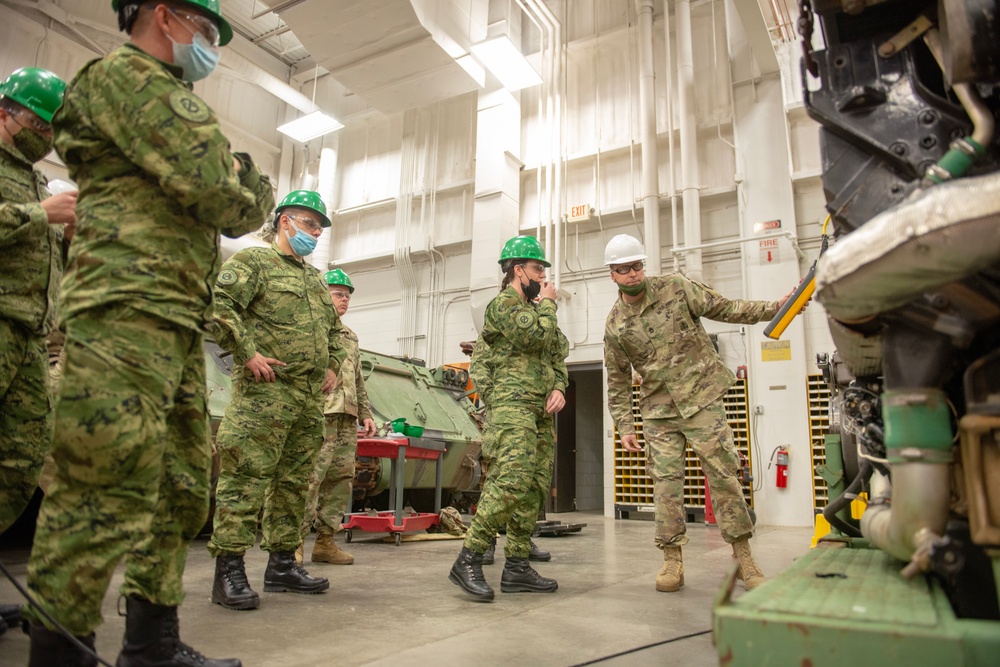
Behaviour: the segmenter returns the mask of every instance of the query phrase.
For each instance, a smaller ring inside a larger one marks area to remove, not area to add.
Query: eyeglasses
[[[547,268],[545,266],[539,263],[535,262],[529,262],[521,265],[521,266],[525,268],[529,268],[533,270],[537,274],[543,274]]]
[[[349,301],[351,299],[351,295],[349,292],[337,291],[331,291],[330,293],[332,298],[337,299],[345,299]]]
[[[627,275],[633,271],[638,273],[644,270],[644,261],[639,261],[629,265],[618,266],[612,270],[616,273],[623,276]]]
[[[297,216],[285,215],[292,220],[303,223],[307,231],[312,232],[321,231],[323,228],[321,223],[307,217]]]
[[[212,46],[218,48],[220,43],[220,34],[219,29],[215,22],[207,17],[172,8],[168,10],[176,17],[186,19],[196,27],[198,33],[202,35],[208,42]]]
[[[44,133],[48,133],[52,131],[52,127],[51,123],[45,121],[29,110],[22,109],[18,111],[10,114],[15,123],[23,127],[28,126],[37,131]]]

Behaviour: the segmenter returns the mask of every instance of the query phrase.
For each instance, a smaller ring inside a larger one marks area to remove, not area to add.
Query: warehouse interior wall
[[[225,67],[194,87],[216,112],[235,150],[249,151],[277,185],[279,198],[293,188],[317,186],[324,149],[333,157],[332,229],[327,236],[329,265],[345,269],[357,288],[345,321],[358,335],[364,348],[387,354],[412,354],[431,365],[464,360],[458,345],[477,336],[469,293],[476,186],[477,114],[480,93],[469,93],[390,115],[375,110],[324,72],[292,68],[236,42],[241,53],[335,113],[346,126],[337,133],[301,145],[276,132],[276,126],[298,114],[286,104]],[[755,223],[780,218],[781,230],[794,234],[800,254],[783,238],[780,278],[770,279],[756,240],[703,249],[704,281],[730,298],[777,299],[792,289],[818,255],[824,214],[817,126],[802,110],[797,43],[781,43],[775,47],[781,72],[762,76],[750,62],[734,62],[735,12],[728,0],[696,0],[691,2],[702,244],[752,237]],[[563,144],[564,188],[557,207],[564,214],[579,204],[593,210],[587,220],[563,223],[559,323],[571,343],[569,364],[602,364],[604,321],[617,293],[603,262],[603,246],[617,233],[642,237],[643,211],[639,197],[640,169],[637,18],[634,0],[545,0],[563,26],[565,97]],[[773,525],[808,525],[812,515],[811,464],[804,456],[809,439],[801,402],[770,400],[769,388],[785,384],[787,393],[805,392],[806,373],[815,373],[815,354],[833,350],[821,305],[813,303],[796,322],[793,370],[762,360],[763,325],[748,327],[704,321],[708,333],[719,333],[720,351],[727,365],[750,367],[750,405],[767,404],[757,429],[764,457],[777,445],[793,445],[792,475],[804,480],[781,494],[772,489],[755,500],[760,521]],[[662,271],[685,270],[685,255],[671,252],[684,244],[683,224],[672,225],[672,199],[681,218],[676,103],[667,122],[677,78],[667,75],[663,5],[656,1],[653,35]],[[27,13],[17,3],[0,0],[1,73],[27,65],[45,67],[68,79],[99,51]],[[596,407],[580,418],[576,486],[577,502],[613,517],[613,425],[605,409],[602,371],[579,372],[578,399]],[[545,219],[540,204],[546,127],[538,115],[540,89],[529,88],[513,94],[521,105],[519,171],[519,222],[522,233],[535,234]],[[57,0],[59,7],[90,22],[87,34],[107,51],[123,41],[104,2]],[[541,33],[527,18],[520,18],[522,52],[541,70]],[[768,210],[768,179],[754,171],[774,162],[785,166],[773,213]],[[54,153],[41,166],[49,177],[66,177]],[[401,224],[406,224],[406,258],[397,252]],[[749,141],[757,127],[767,128],[767,141]],[[766,371],[767,382],[755,382],[754,366]],[[668,127],[674,130],[674,156],[670,155]]]

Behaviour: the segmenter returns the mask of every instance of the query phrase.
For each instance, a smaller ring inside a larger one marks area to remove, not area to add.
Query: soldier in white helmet
[[[751,554],[749,543],[753,528],[738,477],[739,461],[723,405],[723,396],[736,379],[713,346],[699,319],[703,317],[724,322],[752,324],[773,318],[786,298],[776,301],[729,300],[711,288],[678,274],[648,277],[644,273],[646,254],[641,241],[624,234],[615,236],[606,246],[605,263],[620,293],[606,320],[605,345],[609,408],[626,451],[639,451],[632,415],[632,368],[642,379],[639,403],[647,452],[647,467],[654,482],[655,544],[664,553],[664,564],[656,579],[656,590],[671,593],[683,587],[682,545],[687,542],[683,494],[685,445],[689,443],[699,458],[711,492],[718,524],[740,565],[739,576],[750,590],[766,580]]]

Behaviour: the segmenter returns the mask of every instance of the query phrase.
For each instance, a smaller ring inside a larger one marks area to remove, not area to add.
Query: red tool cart
[[[357,456],[390,458],[392,462],[391,467],[390,506],[393,510],[378,512],[375,516],[365,513],[350,513],[343,527],[346,531],[346,541],[351,542],[354,529],[372,532],[385,532],[394,536],[396,545],[400,545],[402,532],[422,530],[438,525],[441,506],[442,484],[442,456],[445,451],[444,443],[422,438],[391,437],[387,438],[366,438],[358,440]],[[406,458],[432,460],[436,461],[435,490],[435,513],[414,513],[408,516],[403,516],[403,505],[405,462]]]

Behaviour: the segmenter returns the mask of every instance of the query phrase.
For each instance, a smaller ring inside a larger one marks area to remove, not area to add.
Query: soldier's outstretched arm
[[[492,402],[493,379],[493,365],[492,350],[481,334],[477,339],[470,364],[469,372],[474,388],[479,395],[484,405],[488,405]]]
[[[494,312],[492,322],[503,336],[518,348],[528,351],[540,352],[554,339],[558,330],[558,323],[556,314],[557,308],[555,301],[548,299],[542,299],[537,308],[524,302],[519,298],[500,302],[494,301],[490,307]]]
[[[606,330],[604,339],[605,359],[605,364],[607,372],[608,402],[609,411],[620,434],[625,435],[634,433],[634,422],[632,412],[632,389],[631,385],[632,373],[632,366],[627,354],[620,344],[615,336]]]
[[[211,332],[219,346],[232,353],[235,362],[242,366],[255,355],[257,350],[252,334],[245,325],[242,315],[257,294],[260,287],[260,272],[249,256],[240,251],[224,263],[217,278],[214,293],[214,316]]]
[[[358,420],[363,424],[368,420],[374,420],[364,380],[360,362],[355,365],[355,379],[358,409]]]
[[[553,389],[561,392],[565,395],[569,382],[566,360],[569,354],[569,342],[566,336],[557,328],[557,344],[552,346],[552,354],[550,359],[555,375],[555,381]]]
[[[722,322],[752,324],[770,319],[778,312],[778,301],[758,301],[734,299],[728,299],[712,288],[679,275],[674,275],[681,282],[688,305],[692,315]]]
[[[258,170],[247,154],[236,155],[242,167],[238,175],[235,170],[228,140],[223,134],[216,115],[207,104],[193,93],[177,85],[177,81],[162,69],[150,69],[143,58],[137,65],[121,60],[112,65],[90,91],[92,108],[104,108],[107,112],[94,114],[89,119],[140,169],[147,174],[203,224],[237,235],[260,227],[274,203],[269,179]],[[135,91],[133,95],[121,96],[123,90]]]

